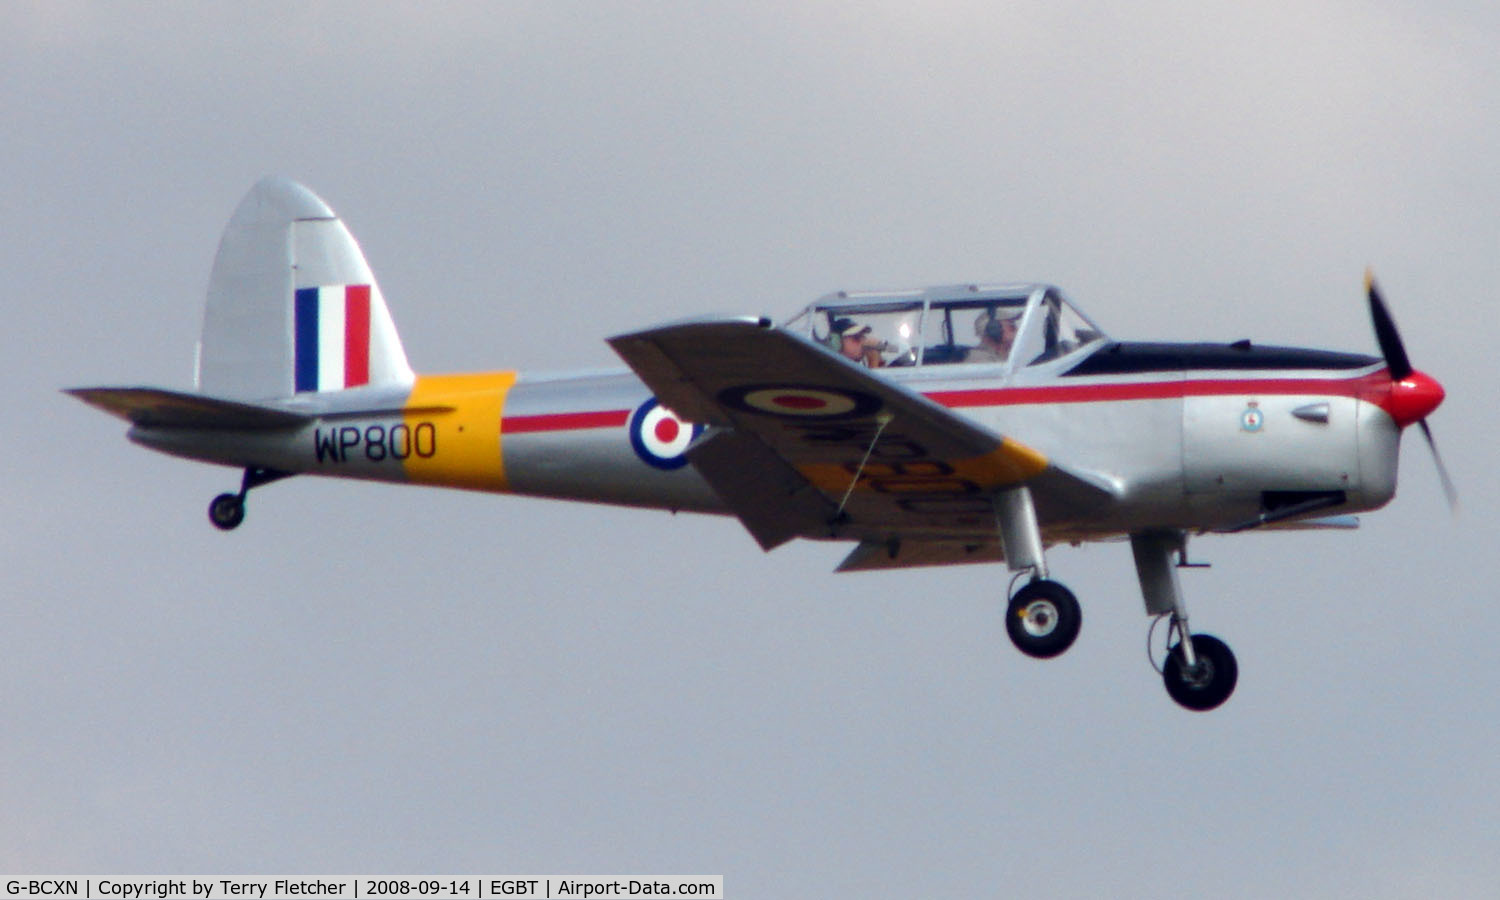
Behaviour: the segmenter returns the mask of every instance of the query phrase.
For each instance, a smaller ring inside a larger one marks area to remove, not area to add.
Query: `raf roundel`
[[[685,466],[688,461],[684,454],[691,443],[702,431],[702,426],[686,423],[652,397],[637,408],[629,420],[628,429],[632,448],[641,460],[658,469],[673,470]]]
[[[789,418],[834,419],[853,418],[868,415],[878,410],[882,404],[875,396],[856,391],[808,385],[784,384],[763,384],[731,388],[720,393],[719,399],[727,405],[745,412]]]

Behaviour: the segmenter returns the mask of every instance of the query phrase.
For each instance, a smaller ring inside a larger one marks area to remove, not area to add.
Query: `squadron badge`
[[[1258,402],[1250,401],[1241,415],[1240,420],[1241,430],[1251,433],[1259,432],[1264,424],[1264,414],[1258,407]]]

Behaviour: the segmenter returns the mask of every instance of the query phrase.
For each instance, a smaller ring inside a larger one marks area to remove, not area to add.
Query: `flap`
[[[972,563],[999,563],[1006,559],[999,542],[910,541],[892,541],[884,544],[864,540],[837,567],[838,572],[865,571]]]

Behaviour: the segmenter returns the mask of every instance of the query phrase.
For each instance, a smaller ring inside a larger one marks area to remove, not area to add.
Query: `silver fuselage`
[[[999,434],[1023,435],[1028,445],[1106,482],[1117,500],[1078,519],[1041,508],[1041,525],[1048,542],[1097,539],[1157,528],[1203,531],[1237,527],[1266,510],[1267,498],[1339,492],[1343,501],[1319,515],[1353,513],[1379,508],[1394,496],[1400,428],[1379,404],[1374,388],[1384,377],[1377,362],[1360,368],[1235,371],[1169,370],[1093,376],[1021,371],[1010,379],[986,378],[982,367],[894,368],[876,371]],[[273,432],[133,427],[130,438],[157,450],[208,462],[289,473],[425,484],[678,511],[729,512],[691,465],[653,466],[632,440],[632,419],[653,398],[643,383],[628,371],[554,376],[480,375],[464,390],[426,390],[422,376],[413,390],[375,390],[303,395],[280,406],[312,416],[301,426]],[[834,528],[807,537],[858,538],[858,527]]]

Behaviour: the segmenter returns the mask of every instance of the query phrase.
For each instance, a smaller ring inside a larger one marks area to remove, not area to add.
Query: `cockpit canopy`
[[[969,285],[896,292],[840,292],[822,297],[788,322],[786,328],[872,367],[991,364],[1011,368],[1040,365],[1070,357],[1082,358],[1079,352],[1107,340],[1103,332],[1065,298],[1057,288],[1046,285]]]

